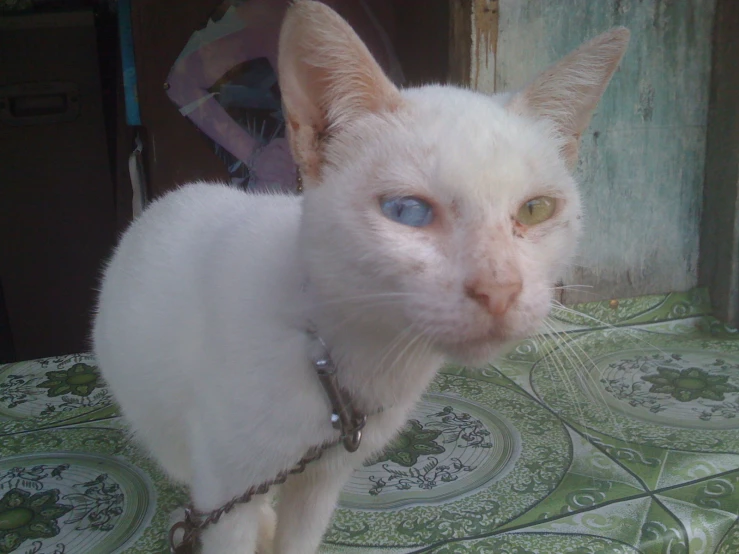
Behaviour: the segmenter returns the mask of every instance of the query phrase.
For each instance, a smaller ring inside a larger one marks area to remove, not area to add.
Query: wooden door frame
[[[499,0],[449,0],[449,83],[471,87],[476,90],[491,94],[496,92],[495,73],[499,23]]]

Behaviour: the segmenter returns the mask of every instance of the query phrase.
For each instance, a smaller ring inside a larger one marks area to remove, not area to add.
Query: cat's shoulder
[[[151,201],[141,215],[134,220],[123,235],[117,248],[118,258],[125,257],[124,252],[131,256],[140,256],[142,251],[157,255],[163,251],[171,253],[192,253],[204,248],[211,249],[217,243],[230,239],[247,243],[261,244],[295,236],[300,221],[302,197],[272,194],[254,194],[225,184],[210,182],[194,182],[176,188]],[[262,237],[255,241],[253,237]]]

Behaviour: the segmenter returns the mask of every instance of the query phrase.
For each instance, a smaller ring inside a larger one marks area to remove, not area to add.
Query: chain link
[[[312,447],[290,470],[284,470],[271,480],[250,488],[240,496],[235,497],[220,507],[209,512],[198,512],[191,503],[186,507],[184,519],[175,523],[169,530],[168,539],[171,554],[191,554],[196,541],[205,529],[218,522],[223,515],[229,513],[236,505],[248,503],[254,496],[266,494],[272,486],[283,484],[289,476],[304,472],[308,464],[319,459],[325,451],[342,443],[347,452],[354,453],[359,447],[367,416],[355,410],[349,395],[337,382],[336,368],[325,344],[315,333],[311,332],[324,348],[320,356],[311,361],[333,407],[334,428],[341,430],[340,438]],[[178,545],[177,538],[178,531],[184,532]],[[383,411],[381,407],[376,413]]]
[[[169,532],[169,545],[171,554],[185,554],[192,551],[192,547],[198,536],[208,527],[217,523],[223,515],[229,513],[236,505],[248,503],[254,496],[266,494],[272,486],[283,484],[290,475],[298,474],[304,472],[308,464],[319,459],[325,450],[337,445],[343,440],[341,438],[313,448],[291,469],[282,471],[273,479],[251,488],[241,495],[236,497],[217,509],[209,512],[202,512],[195,510],[191,504],[186,507],[184,520],[174,523]],[[185,532],[179,544],[176,544],[177,533],[181,530]]]
[[[299,460],[293,468],[280,472],[276,477],[257,486],[251,487],[243,494],[235,497],[217,509],[207,512],[197,511],[192,504],[186,506],[184,519],[174,524],[169,531],[168,539],[171,554],[191,554],[195,542],[205,529],[218,522],[223,515],[228,513],[237,505],[244,504],[250,502],[254,496],[266,494],[272,486],[283,484],[289,476],[304,472],[308,464],[321,458],[325,451],[342,443],[346,446],[346,440],[350,437],[360,437],[355,441],[358,443],[361,438],[361,431],[365,424],[366,416],[356,421],[355,428],[343,434],[337,439],[311,448],[305,456]],[[177,545],[177,534],[181,530],[185,533]]]

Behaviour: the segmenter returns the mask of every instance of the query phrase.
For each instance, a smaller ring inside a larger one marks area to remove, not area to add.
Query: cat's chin
[[[510,343],[509,341],[495,340],[490,341],[473,341],[442,345],[441,348],[447,359],[452,363],[468,366],[482,366],[491,363]]]

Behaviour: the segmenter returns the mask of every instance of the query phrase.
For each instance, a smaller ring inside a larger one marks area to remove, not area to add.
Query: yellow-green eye
[[[516,217],[517,221],[523,225],[527,226],[531,226],[539,224],[551,218],[554,214],[556,207],[556,199],[546,196],[541,196],[529,200],[521,206]]]

